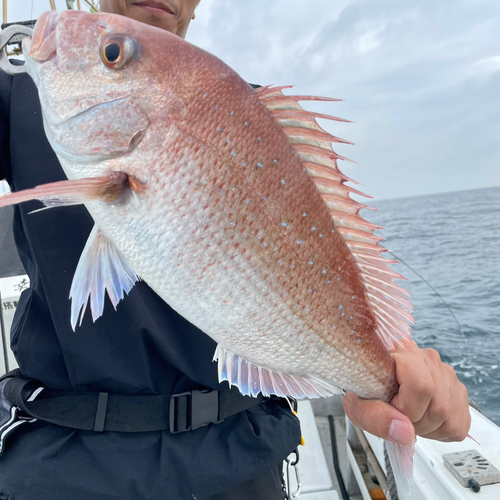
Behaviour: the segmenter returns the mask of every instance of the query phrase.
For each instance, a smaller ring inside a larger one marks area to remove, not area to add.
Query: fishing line
[[[379,245],[383,248],[391,255],[407,267],[414,273],[426,284],[430,287],[439,298],[448,310],[454,319],[462,336],[465,338],[465,336],[461,328],[461,326],[458,320],[449,305],[445,301],[438,291],[419,273],[408,264],[402,259],[386,248],[382,245]]]
[[[90,7],[92,13],[93,12],[98,12],[99,10],[99,4],[97,1],[89,0],[84,0],[86,4]]]

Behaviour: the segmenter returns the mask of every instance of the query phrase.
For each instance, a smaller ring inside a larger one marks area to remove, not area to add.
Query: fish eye
[[[119,45],[115,43],[114,43],[107,45],[104,49],[106,60],[111,63],[112,63],[116,62],[119,58],[121,51],[121,49]]]
[[[125,69],[132,59],[133,59],[136,52],[136,45],[134,40],[129,36],[120,34],[116,34],[105,38],[101,43],[100,52],[101,59],[105,66],[111,69],[118,70]]]

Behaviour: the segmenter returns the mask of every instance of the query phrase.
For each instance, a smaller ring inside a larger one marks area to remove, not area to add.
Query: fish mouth
[[[59,14],[57,11],[49,11],[42,14],[36,24],[32,39],[24,38],[23,45],[24,53],[31,59],[39,63],[47,62],[55,57],[57,52],[56,37],[56,33],[57,21]]]
[[[135,2],[135,5],[146,9],[152,13],[157,14],[163,15],[165,13],[172,15],[177,16],[177,8],[174,3],[170,1],[148,0],[139,1]]]

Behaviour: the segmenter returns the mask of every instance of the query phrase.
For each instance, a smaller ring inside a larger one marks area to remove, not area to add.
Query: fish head
[[[26,39],[24,43],[27,70],[38,87],[46,134],[51,145],[58,156],[68,177],[84,177],[104,174],[117,166],[115,160],[135,154],[140,144],[152,129],[152,124],[161,125],[163,137],[168,134],[169,116],[182,113],[187,98],[183,92],[174,92],[173,88],[182,88],[182,74],[174,70],[177,56],[186,43],[175,35],[122,16],[102,13],[92,14],[75,11],[49,12],[43,14],[37,23],[32,40]],[[137,169],[146,162],[134,161]]]

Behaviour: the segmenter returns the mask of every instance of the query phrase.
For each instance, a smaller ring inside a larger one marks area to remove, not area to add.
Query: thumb
[[[347,393],[343,402],[345,412],[354,425],[378,437],[400,444],[408,445],[413,443],[415,439],[415,433],[413,425],[409,418],[392,406],[379,400],[373,400],[363,399],[351,393]]]

